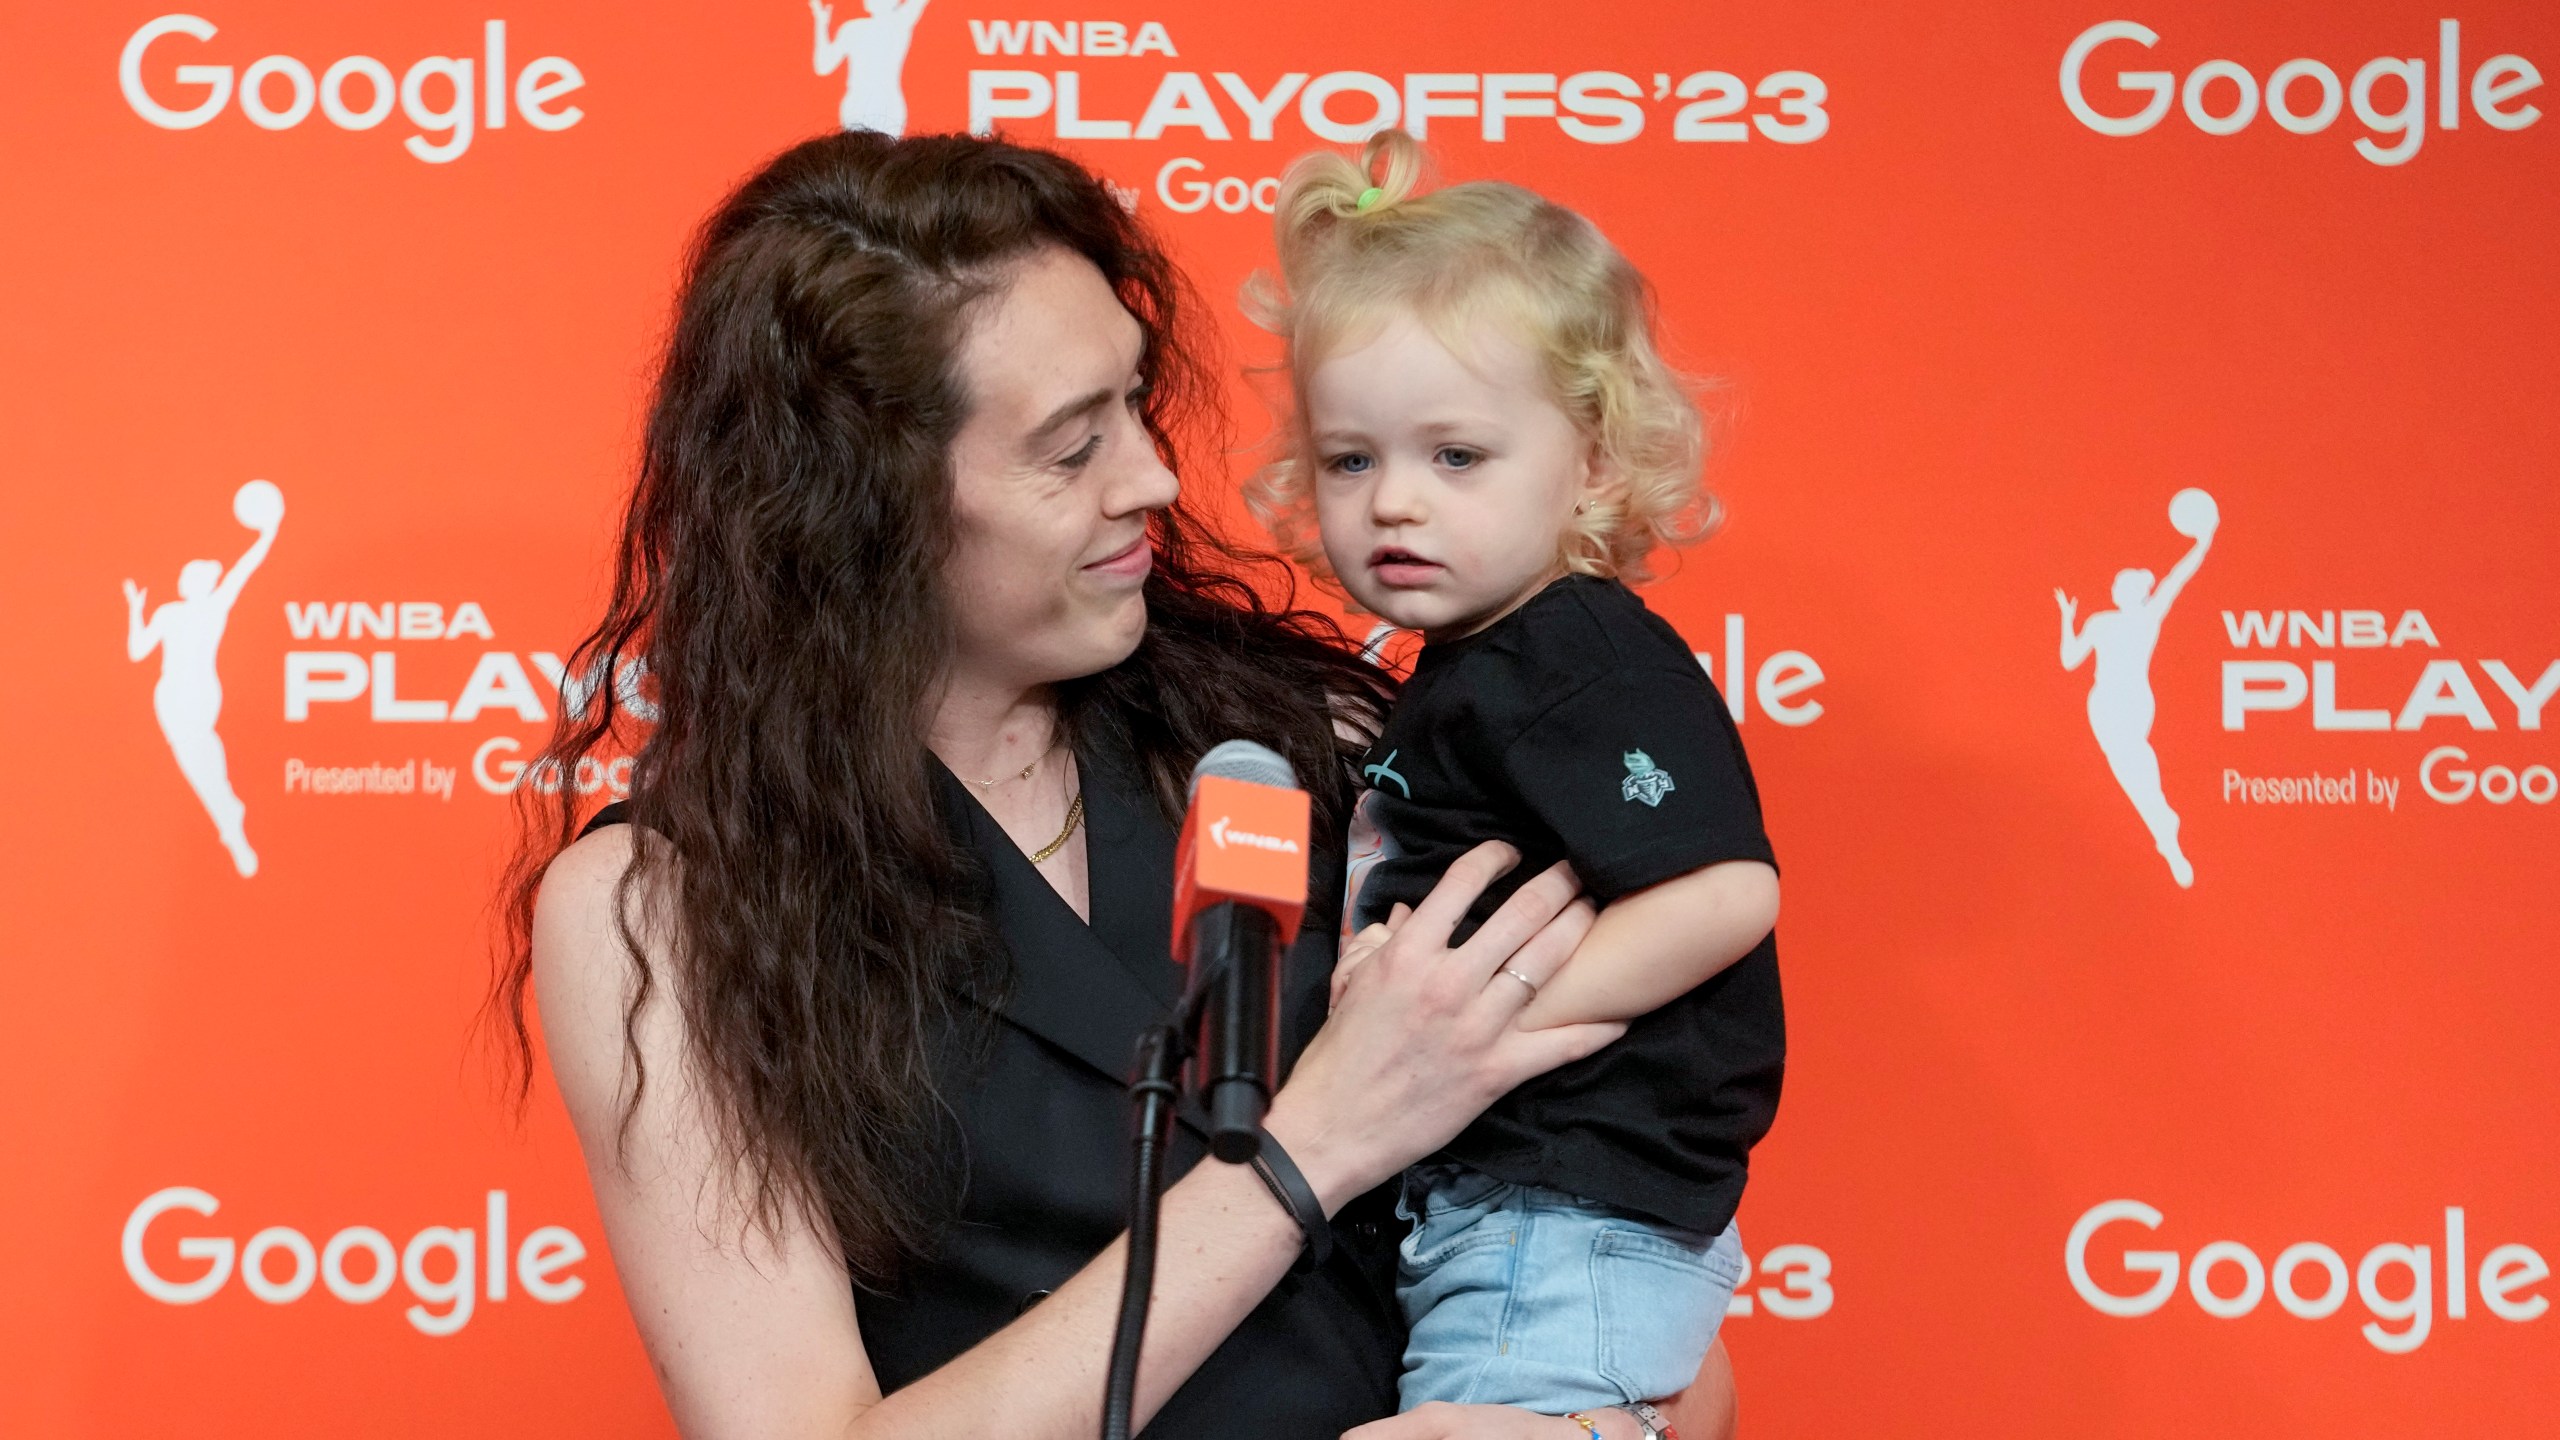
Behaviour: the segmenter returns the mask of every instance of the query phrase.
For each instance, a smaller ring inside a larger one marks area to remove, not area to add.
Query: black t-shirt
[[[1362,772],[1367,783],[1354,827],[1347,931],[1385,917],[1393,903],[1418,904],[1453,860],[1489,838],[1516,845],[1524,859],[1480,898],[1456,932],[1462,941],[1516,889],[1559,859],[1570,861],[1594,902],[1602,903],[1720,861],[1774,861],[1741,740],[1721,698],[1680,635],[1619,582],[1568,576],[1480,633],[1425,648]],[[1445,1155],[1501,1179],[1566,1191],[1688,1228],[1718,1232],[1732,1219],[1745,1183],[1748,1153],[1774,1120],[1785,1053],[1774,934],[1702,985],[1633,1022],[1623,1038],[1594,1055],[1530,1081],[1500,1101],[1450,1144]]]

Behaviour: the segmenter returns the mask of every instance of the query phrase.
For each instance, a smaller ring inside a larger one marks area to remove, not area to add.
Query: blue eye
[[[1471,468],[1483,459],[1482,452],[1464,446],[1451,445],[1441,447],[1435,452],[1434,463],[1453,470],[1463,470]]]
[[[1361,452],[1346,452],[1323,461],[1324,467],[1345,475],[1358,475],[1367,473],[1375,464],[1373,457]]]

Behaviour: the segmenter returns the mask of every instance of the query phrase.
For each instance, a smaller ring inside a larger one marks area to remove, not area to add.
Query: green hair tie
[[[1384,197],[1383,187],[1371,186],[1363,191],[1357,198],[1354,212],[1366,214]]]

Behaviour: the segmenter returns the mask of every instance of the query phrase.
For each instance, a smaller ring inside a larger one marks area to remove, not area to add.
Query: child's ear
[[[1618,495],[1624,489],[1624,475],[1615,458],[1595,443],[1585,446],[1578,498],[1582,500],[1600,500]]]

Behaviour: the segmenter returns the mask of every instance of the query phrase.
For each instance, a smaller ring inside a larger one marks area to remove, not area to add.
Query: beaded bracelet
[[[1590,1440],[1605,1440],[1603,1433],[1595,1422],[1588,1416],[1580,1412],[1571,1412],[1562,1417],[1578,1424],[1583,1429]]]

